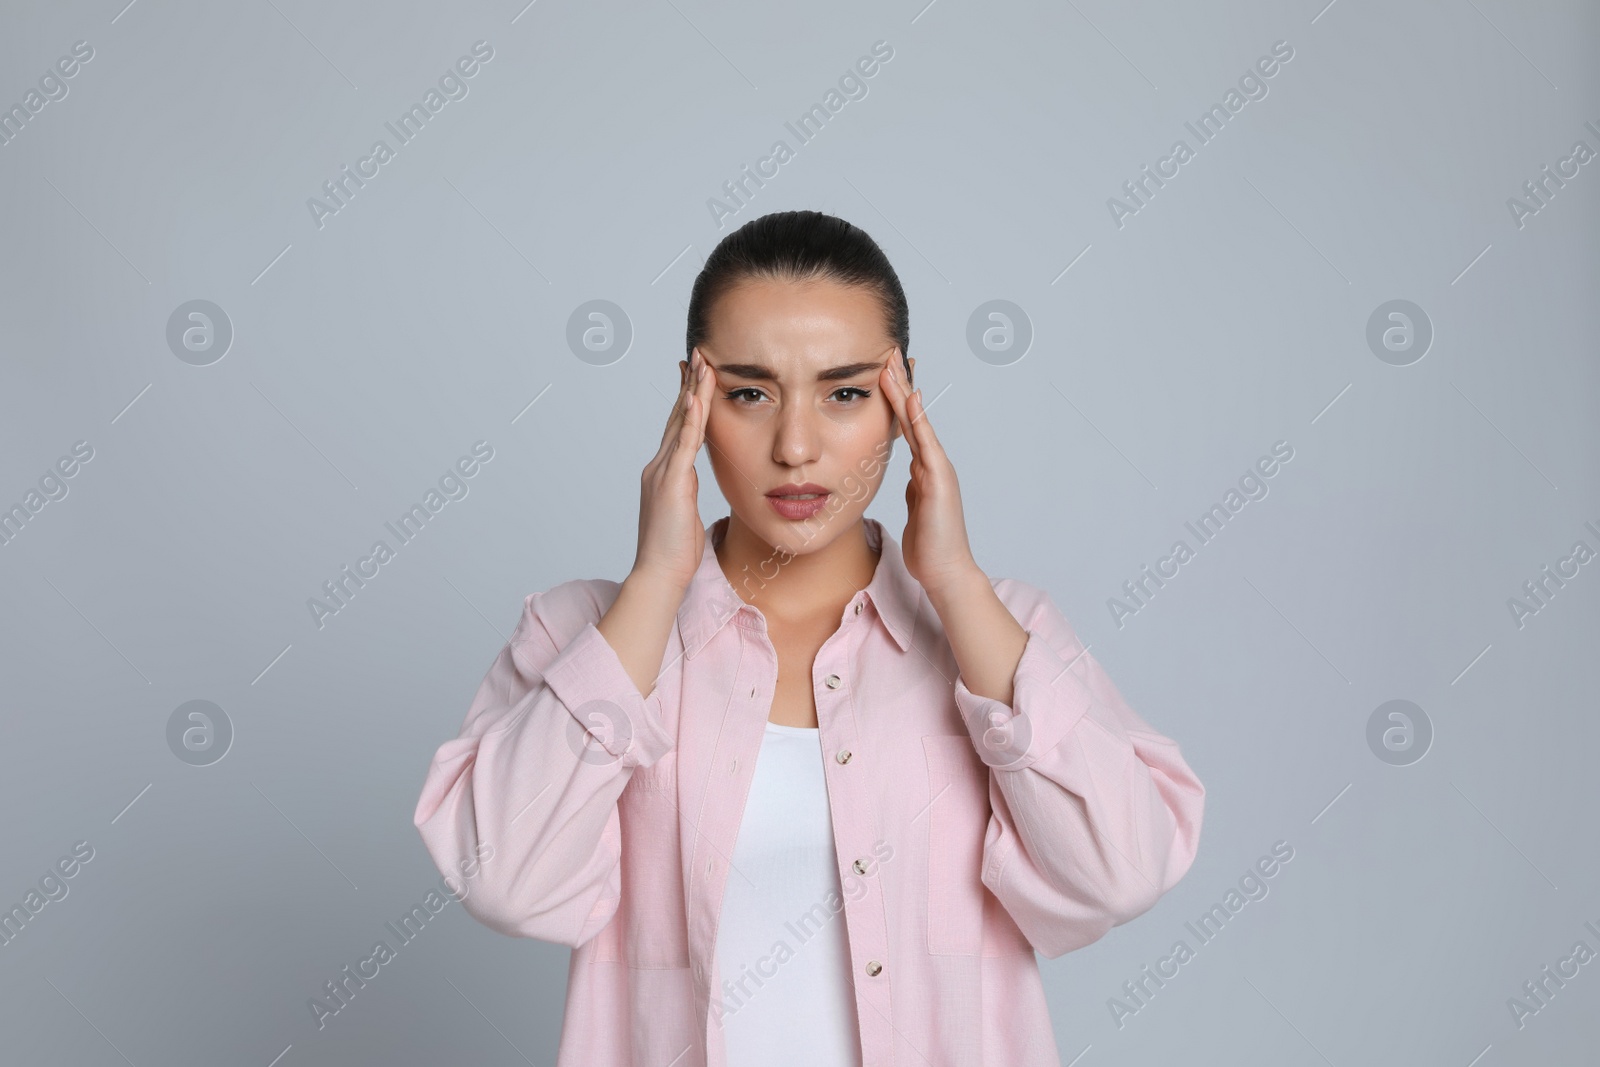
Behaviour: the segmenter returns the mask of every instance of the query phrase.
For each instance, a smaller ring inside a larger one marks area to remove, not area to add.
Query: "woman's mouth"
[[[766,495],[767,498],[776,512],[784,518],[793,521],[800,521],[811,517],[823,509],[830,495],[828,491],[819,486],[808,484],[803,486],[787,486]]]

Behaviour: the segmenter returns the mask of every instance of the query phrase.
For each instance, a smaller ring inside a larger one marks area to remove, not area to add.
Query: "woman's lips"
[[[792,496],[769,494],[766,498],[778,514],[788,520],[797,521],[808,519],[823,509],[830,494],[825,490],[817,493]]]

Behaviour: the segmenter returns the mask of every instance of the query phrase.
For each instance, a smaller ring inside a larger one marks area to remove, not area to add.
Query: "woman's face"
[[[889,336],[882,308],[870,289],[824,280],[800,282],[751,279],[729,290],[710,310],[708,336],[699,351],[716,373],[705,434],[713,473],[735,516],[773,548],[797,555],[816,551],[856,523],[881,484],[893,439],[901,433],[878,379],[885,362],[899,357],[896,342]],[[783,501],[777,497],[809,484],[824,494],[814,501]],[[682,374],[688,374],[688,361],[679,361]]]

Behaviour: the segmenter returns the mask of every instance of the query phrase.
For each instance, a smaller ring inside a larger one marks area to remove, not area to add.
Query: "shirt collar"
[[[725,515],[707,527],[702,560],[676,614],[688,658],[692,658],[742,609],[760,619],[759,610],[742,599],[722,571],[714,550],[723,541],[731,518]],[[880,556],[871,581],[857,596],[866,599],[901,651],[909,651],[923,595],[919,582],[906,570],[899,544],[876,519],[863,517],[867,542]],[[764,575],[756,571],[749,576],[750,587],[758,589]]]

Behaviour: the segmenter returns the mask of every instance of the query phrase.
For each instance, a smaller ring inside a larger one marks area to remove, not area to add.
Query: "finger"
[[[697,406],[697,398],[693,392],[686,395],[686,411],[680,427],[678,435],[673,444],[673,453],[669,460],[669,466],[675,468],[685,468],[693,465],[699,448],[699,420],[696,415]]]
[[[709,420],[709,415],[718,385],[718,380],[715,366],[701,354],[700,361],[700,379],[696,382],[694,391],[697,401],[699,424],[702,442],[704,439],[704,432]]]
[[[697,453],[705,440],[705,432],[708,422],[711,403],[716,387],[715,369],[703,354],[699,354],[696,376],[691,391],[693,410],[688,416],[694,428],[692,443],[692,451]]]
[[[891,357],[886,367],[886,373],[889,383],[886,387],[886,394],[902,431],[915,460],[920,454],[920,449],[906,407],[907,394],[908,390],[903,377],[903,367],[897,356]]]
[[[921,388],[912,388],[910,381],[905,379],[903,362],[896,361],[895,366],[897,371],[896,382],[900,387],[903,398],[903,409],[910,428],[906,433],[911,442],[915,457],[920,458],[927,452],[929,459],[943,458],[943,449],[931,425]]]
[[[697,348],[690,356],[690,372],[685,381],[680,382],[680,389],[664,429],[657,455],[662,455],[681,430],[686,412],[686,403],[695,379],[695,368],[698,363]]]
[[[711,397],[715,384],[714,368],[700,355],[696,362],[693,386],[686,394],[683,422],[677,443],[678,459],[682,465],[692,466],[705,439],[705,430],[708,420]]]
[[[927,453],[929,459],[944,459],[944,452],[928,417],[921,388],[917,388],[907,399],[907,408],[911,415],[913,428],[917,434],[917,442],[920,450]]]

